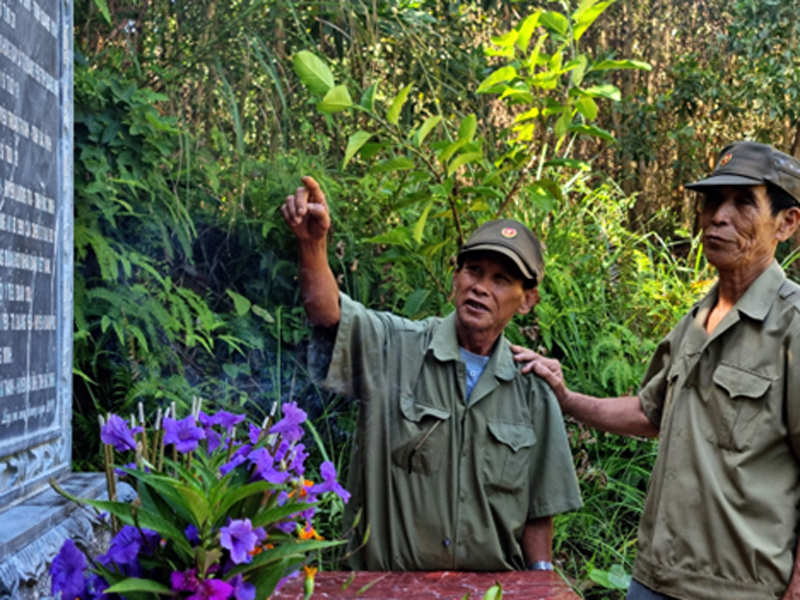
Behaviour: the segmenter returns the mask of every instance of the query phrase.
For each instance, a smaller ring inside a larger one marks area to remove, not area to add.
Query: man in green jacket
[[[515,314],[527,314],[536,304],[543,267],[539,242],[527,227],[513,220],[492,221],[478,228],[461,250],[454,278],[455,312],[447,317],[412,321],[388,313],[369,310],[340,292],[326,256],[330,214],[325,198],[316,181],[308,177],[282,207],[283,216],[299,242],[299,286],[307,315],[315,327],[311,353],[323,356],[321,367],[312,359],[312,375],[329,389],[361,401],[348,487],[353,496],[344,515],[347,530],[360,510],[363,515],[350,545],[352,568],[360,570],[470,570],[551,569],[552,515],[582,505],[558,401],[547,384],[536,376],[521,374],[502,332]],[[364,548],[358,548],[367,525],[371,532]]]
[[[687,186],[703,194],[700,218],[704,256],[718,270],[718,280],[706,297],[696,304],[659,345],[636,397],[597,399],[566,388],[559,363],[520,348],[517,358],[533,361],[528,367],[552,384],[564,412],[593,427],[618,434],[660,437],[659,450],[639,527],[639,547],[627,600],[689,599],[694,600],[800,598],[800,579],[797,547],[800,491],[800,286],[788,280],[774,258],[777,244],[792,237],[800,221],[800,161],[765,145],[752,142],[736,142],[723,149],[711,177]]]

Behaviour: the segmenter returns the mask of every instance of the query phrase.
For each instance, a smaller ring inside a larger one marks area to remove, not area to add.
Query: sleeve
[[[790,443],[796,459],[800,462],[800,359],[800,331],[795,333],[787,339],[785,351],[784,380],[784,388],[786,412]]]
[[[556,398],[550,387],[542,380],[534,376],[536,383],[533,393],[539,395],[533,417],[536,441],[530,466],[531,472],[530,478],[531,486],[527,520],[544,517],[581,508],[582,502],[572,456],[560,407]]]
[[[676,335],[676,330],[673,330],[660,342],[650,362],[642,382],[639,388],[638,395],[643,412],[648,419],[655,427],[660,428],[668,383],[668,378],[674,357],[673,348],[673,341]]]
[[[406,321],[389,313],[369,310],[343,293],[340,294],[341,319],[335,328],[314,327],[309,354],[309,369],[312,379],[330,391],[365,401],[370,400],[371,392],[386,382],[386,372],[396,358],[398,349],[395,343],[398,331],[403,331]]]

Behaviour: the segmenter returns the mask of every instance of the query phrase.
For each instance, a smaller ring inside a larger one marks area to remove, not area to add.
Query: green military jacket
[[[463,570],[490,571],[526,568],[520,541],[526,521],[581,507],[581,501],[559,405],[548,385],[533,375],[521,375],[504,338],[500,339],[485,370],[466,401],[465,366],[460,357],[453,314],[444,319],[407,320],[388,313],[371,311],[341,294],[341,314],[329,363],[317,368],[312,356],[312,375],[331,390],[362,401],[348,482],[352,497],[345,514],[345,530],[349,529],[357,512],[364,511],[349,548],[355,551],[367,526],[371,529],[366,546],[351,557],[351,567],[360,570]],[[326,331],[317,328],[311,354],[320,352]]]
[[[778,263],[773,263],[750,287],[709,337],[703,328],[717,298],[717,286],[687,314],[658,347],[639,393],[643,410],[651,422],[661,428],[659,451],[639,528],[639,548],[633,578],[656,591],[681,598],[755,600],[782,597],[791,577],[797,539],[800,462],[800,317],[800,287],[786,279]]]

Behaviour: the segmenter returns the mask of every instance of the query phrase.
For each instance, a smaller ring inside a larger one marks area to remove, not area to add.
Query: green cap
[[[521,272],[524,278],[539,283],[542,277],[544,268],[540,242],[527,226],[517,221],[508,219],[499,219],[484,223],[473,233],[462,247],[457,257],[457,265],[461,267],[467,254],[479,251],[491,251],[505,255],[515,263]]]
[[[702,192],[711,187],[724,186],[758,185],[770,183],[782,189],[799,203],[800,201],[800,161],[767,145],[749,141],[737,141],[728,145],[720,152],[715,169],[709,178],[689,184],[685,187]]]

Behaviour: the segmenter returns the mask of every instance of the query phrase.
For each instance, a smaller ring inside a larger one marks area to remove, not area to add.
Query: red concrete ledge
[[[546,571],[513,571],[496,573],[443,571],[439,572],[320,572],[316,574],[313,600],[335,599],[360,599],[405,600],[428,599],[461,600],[467,593],[471,593],[470,600],[481,600],[487,590],[498,582],[502,585],[503,597],[530,600],[575,600],[579,598],[557,573]],[[303,579],[302,574],[285,585],[279,593],[272,596],[273,600],[303,600]]]

